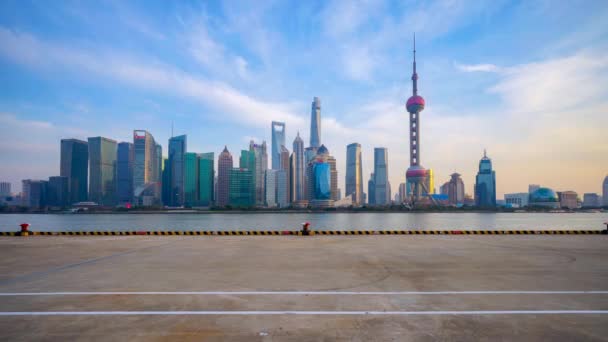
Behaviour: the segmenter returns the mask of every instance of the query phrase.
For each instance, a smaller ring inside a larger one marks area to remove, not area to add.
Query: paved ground
[[[608,340],[608,236],[425,236],[205,237],[134,237],[52,237],[0,238],[0,340],[197,340],[273,341],[278,340],[342,341],[405,340]]]

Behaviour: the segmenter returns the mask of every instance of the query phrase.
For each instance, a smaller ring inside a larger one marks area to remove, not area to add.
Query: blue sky
[[[421,164],[435,171],[437,185],[443,183],[454,170],[462,174],[467,193],[471,193],[478,161],[486,147],[497,171],[498,193],[526,191],[528,183],[539,183],[560,190],[597,193],[608,170],[608,24],[608,4],[604,1],[270,1],[203,2],[191,1],[4,1],[0,2],[0,179],[11,181],[18,192],[23,178],[45,178],[59,173],[59,138],[102,136],[130,142],[133,129],[148,129],[165,149],[173,121],[175,134],[187,134],[189,151],[219,153],[225,144],[235,156],[252,140],[270,142],[270,121],[285,121],[289,148],[298,130],[308,143],[310,103],[314,95],[322,99],[322,140],[338,161],[340,186],[343,190],[346,145],[352,142],[362,143],[365,185],[372,170],[373,147],[389,148],[389,176],[395,192],[408,166],[407,114],[403,105],[411,93],[412,32],[417,34],[419,90],[428,103],[421,117]]]

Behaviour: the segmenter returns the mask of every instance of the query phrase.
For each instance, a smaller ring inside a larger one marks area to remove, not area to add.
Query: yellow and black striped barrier
[[[131,236],[135,235],[158,236],[256,236],[303,235],[301,231],[286,230],[282,231],[278,230],[260,230],[244,231],[240,230],[224,231],[213,231],[209,230],[203,231],[176,231],[155,230],[151,231],[40,231],[12,232],[0,231],[0,236]],[[589,235],[608,234],[608,230],[312,230],[309,235]]]

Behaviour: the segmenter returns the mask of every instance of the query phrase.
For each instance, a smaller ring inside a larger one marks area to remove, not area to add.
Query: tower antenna
[[[173,121],[172,119],[171,126],[171,136],[173,139],[174,135],[174,126]]]

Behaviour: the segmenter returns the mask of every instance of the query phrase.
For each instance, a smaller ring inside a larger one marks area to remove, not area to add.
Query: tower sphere
[[[421,96],[415,95],[409,98],[406,104],[406,108],[409,113],[419,113],[423,110],[424,110],[425,105],[425,101]]]

